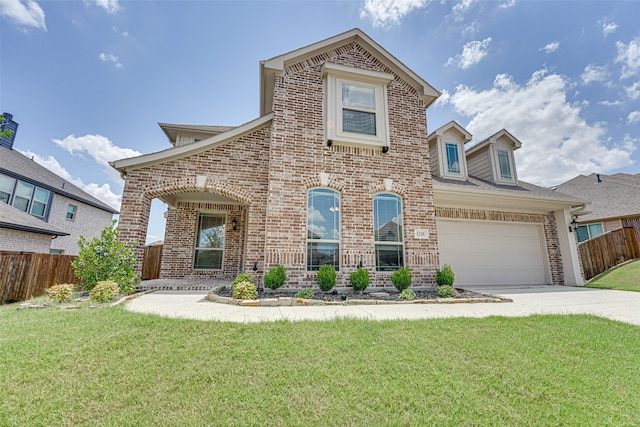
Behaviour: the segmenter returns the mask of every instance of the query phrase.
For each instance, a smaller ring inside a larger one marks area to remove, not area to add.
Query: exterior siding
[[[49,253],[52,240],[52,236],[44,234],[29,232],[4,228],[0,228],[0,251],[21,251],[28,252]]]
[[[429,144],[429,148],[430,168],[433,176],[440,176],[439,169],[439,158],[437,150],[437,141],[435,138],[432,143]]]
[[[467,163],[468,171],[469,175],[488,181],[493,181],[490,158],[489,154],[489,150],[483,150],[467,157]]]

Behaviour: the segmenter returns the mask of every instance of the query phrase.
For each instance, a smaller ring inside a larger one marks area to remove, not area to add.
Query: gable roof
[[[4,147],[0,147],[0,172],[36,185],[56,193],[87,204],[111,213],[117,214],[118,211],[61,177],[14,149],[9,149]]]
[[[447,130],[451,129],[455,129],[463,138],[465,144],[472,140],[472,135],[464,128],[460,125],[454,120],[452,120],[434,131],[428,136],[428,140],[432,140],[436,136],[442,136]]]
[[[0,202],[0,228],[5,228],[23,231],[27,231],[41,234],[45,234],[53,236],[65,236],[69,234],[52,227],[47,223],[12,206],[5,203]]]
[[[354,28],[341,34],[329,38],[261,62],[260,67],[260,114],[264,115],[272,111],[275,82],[275,78],[283,72],[286,67],[338,47],[355,41],[374,55],[379,60],[418,91],[420,96],[428,107],[440,96],[440,92],[419,76],[358,28]]]
[[[205,134],[209,136],[213,136],[232,130],[235,126],[221,126],[199,125],[177,124],[164,123],[160,122],[158,124],[168,138],[171,144],[175,146],[178,133],[184,131],[195,134]]]
[[[640,216],[640,174],[616,174],[611,176],[593,173],[587,176],[580,175],[554,188],[557,192],[591,200],[589,207],[590,213],[580,217],[580,221],[602,220],[611,218],[630,217]],[[598,183],[598,174],[601,179]]]
[[[521,147],[522,143],[515,137],[505,129],[503,129],[483,140],[466,151],[467,155],[472,155],[472,154],[481,150],[485,147],[491,144],[495,144],[498,140],[500,138],[504,136],[509,139],[512,145],[514,151]]]

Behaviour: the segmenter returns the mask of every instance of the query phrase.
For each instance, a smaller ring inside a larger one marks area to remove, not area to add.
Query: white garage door
[[[542,226],[533,224],[504,223],[480,221],[449,221],[437,220],[437,225],[441,264],[450,264],[455,274],[454,286],[495,285],[536,285],[548,283],[548,266]]]

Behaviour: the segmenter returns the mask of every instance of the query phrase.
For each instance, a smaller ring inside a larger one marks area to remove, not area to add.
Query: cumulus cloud
[[[608,76],[607,66],[597,66],[592,64],[588,64],[585,68],[581,76],[582,81],[585,85],[594,82],[602,82],[607,80]]]
[[[121,68],[124,66],[123,65],[120,61],[119,57],[113,54],[100,53],[99,58],[102,62],[114,64],[116,68]]]
[[[537,70],[524,85],[518,84],[511,76],[504,74],[496,76],[492,88],[485,90],[476,90],[463,85],[458,86],[450,101],[457,112],[471,118],[466,128],[473,134],[475,141],[481,141],[504,127],[524,143],[517,153],[519,176],[524,180],[547,186],[562,182],[578,174],[590,173],[594,170],[608,171],[632,164],[631,155],[635,149],[632,138],[628,138],[616,144],[607,139],[606,130],[601,124],[590,124],[580,117],[580,107],[567,102],[568,83],[564,77],[556,74],[548,75],[546,70]]]
[[[625,87],[625,91],[627,95],[627,96],[633,100],[640,98],[640,82],[636,82],[631,85],[627,87]]]
[[[487,54],[488,47],[492,39],[489,37],[481,41],[471,41],[464,45],[462,53],[448,59],[446,65],[455,65],[462,69],[466,69],[480,62]]]
[[[399,24],[402,18],[413,10],[423,8],[428,4],[428,0],[365,0],[360,15],[361,19],[370,19],[374,27],[386,27],[395,24]]]
[[[115,145],[107,138],[101,135],[88,135],[77,137],[70,135],[61,140],[57,139],[53,139],[54,143],[68,152],[73,155],[83,157],[85,153],[98,164],[104,167],[104,171],[112,178],[114,182],[120,182],[120,178],[119,173],[108,164],[108,162],[126,158],[135,157],[141,155],[141,153],[132,149],[120,147]]]
[[[444,105],[448,103],[450,99],[450,95],[448,91],[445,89],[441,91],[441,95],[438,98],[434,104],[434,106],[439,106]]]
[[[0,16],[6,16],[15,23],[20,26],[27,27],[32,27],[46,31],[45,14],[43,10],[37,2],[33,0],[28,0],[24,1],[20,0],[0,0]]]
[[[461,0],[460,3],[455,4],[452,8],[453,14],[454,12],[454,17],[456,21],[460,21],[464,19],[464,15],[470,8],[476,0]]]
[[[89,4],[94,3],[99,7],[100,7],[110,14],[114,14],[122,10],[118,0],[85,0],[85,2]]]
[[[616,31],[618,27],[617,23],[610,21],[605,20],[603,21],[599,21],[602,26],[602,31],[605,36],[612,33]]]
[[[624,104],[619,100],[612,101],[606,100],[604,101],[602,101],[598,102],[598,105],[608,106],[609,107],[621,106]]]
[[[634,111],[630,113],[629,114],[627,118],[627,123],[630,124],[636,123],[640,123],[640,111]]]
[[[53,156],[43,157],[29,150],[20,152],[28,157],[32,158],[36,162],[59,176],[69,182],[107,204],[115,209],[120,210],[121,196],[112,192],[109,184],[99,185],[95,183],[86,184],[79,178],[72,176]]]
[[[623,63],[621,78],[627,78],[636,75],[640,70],[640,37],[637,37],[627,44],[625,44],[619,41],[616,44],[618,54],[615,60],[616,63]]]
[[[558,50],[560,46],[560,43],[556,41],[552,42],[547,44],[547,45],[540,49],[546,53],[552,53]]]
[[[504,2],[499,4],[498,7],[501,9],[506,9],[512,7],[516,4],[516,0],[508,0]]]

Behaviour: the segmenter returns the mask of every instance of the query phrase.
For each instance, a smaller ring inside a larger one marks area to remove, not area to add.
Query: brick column
[[[151,201],[143,191],[139,189],[139,186],[134,179],[126,178],[125,185],[118,223],[119,236],[119,240],[127,244],[135,244],[134,252],[137,252],[138,264],[136,270],[140,276],[142,268],[143,257],[151,205]]]

